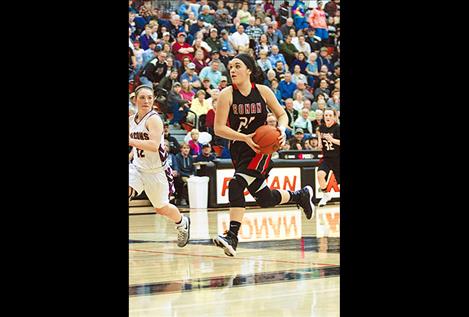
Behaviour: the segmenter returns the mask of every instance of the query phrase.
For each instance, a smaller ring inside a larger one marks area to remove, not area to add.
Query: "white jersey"
[[[133,147],[133,160],[132,164],[138,168],[142,170],[148,170],[161,168],[166,166],[166,163],[168,155],[164,148],[164,134],[162,130],[159,148],[157,152],[143,150]],[[139,123],[136,123],[135,118],[138,114],[138,113],[129,117],[130,128],[129,129],[131,139],[145,140],[149,140],[149,131],[146,127],[146,123],[149,118],[154,115],[159,115],[153,110],[148,112]]]

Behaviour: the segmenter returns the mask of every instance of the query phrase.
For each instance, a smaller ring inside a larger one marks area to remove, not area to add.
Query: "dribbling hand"
[[[255,134],[255,131],[254,133],[246,135],[244,142],[248,144],[255,153],[260,153],[259,147],[252,139]]]

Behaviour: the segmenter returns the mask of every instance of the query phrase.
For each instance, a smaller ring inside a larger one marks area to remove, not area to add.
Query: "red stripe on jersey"
[[[258,167],[260,161],[263,157],[263,155],[261,154],[256,154],[256,155],[249,164],[248,167],[248,169],[252,169],[256,170]]]
[[[269,164],[271,157],[271,155],[268,155],[267,157],[263,168],[261,174],[265,174],[264,173],[266,170]]]

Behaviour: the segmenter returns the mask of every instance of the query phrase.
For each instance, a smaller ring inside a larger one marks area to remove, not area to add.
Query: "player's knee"
[[[229,185],[229,196],[230,206],[233,207],[245,207],[246,202],[245,204],[244,191],[245,189],[247,184],[245,180],[241,177],[235,175],[233,179],[230,180]]]
[[[169,210],[169,206],[166,204],[167,205],[160,206],[155,208],[156,213],[164,216],[168,214]]]
[[[317,174],[319,178],[325,178],[326,177],[326,173],[324,171],[320,170]]]
[[[273,207],[279,204],[281,200],[281,195],[279,191],[275,190],[271,190],[267,187],[265,187],[253,195],[255,196],[256,202],[260,207],[265,208]]]

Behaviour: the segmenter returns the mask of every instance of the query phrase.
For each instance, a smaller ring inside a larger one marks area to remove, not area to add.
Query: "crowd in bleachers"
[[[141,84],[153,86],[156,94],[155,108],[159,111],[164,119],[168,150],[174,155],[171,160],[181,189],[188,176],[195,173],[193,163],[197,160],[209,161],[219,157],[228,157],[227,141],[214,135],[213,130],[214,117],[219,92],[231,83],[228,67],[229,61],[238,53],[245,52],[254,57],[264,76],[258,82],[270,87],[281,105],[285,107],[289,120],[286,132],[288,139],[282,150],[317,149],[316,129],[323,123],[323,111],[333,108],[340,123],[340,1],[308,1],[304,0],[286,1],[257,0],[243,1],[232,0],[224,1],[190,0],[164,2],[169,6],[155,5],[158,1],[129,0],[129,115],[136,112],[132,89]],[[169,126],[187,130],[192,139],[181,144],[169,136]],[[208,142],[200,143],[197,138],[202,132],[211,135]],[[276,125],[275,116],[269,116],[266,123]]]

